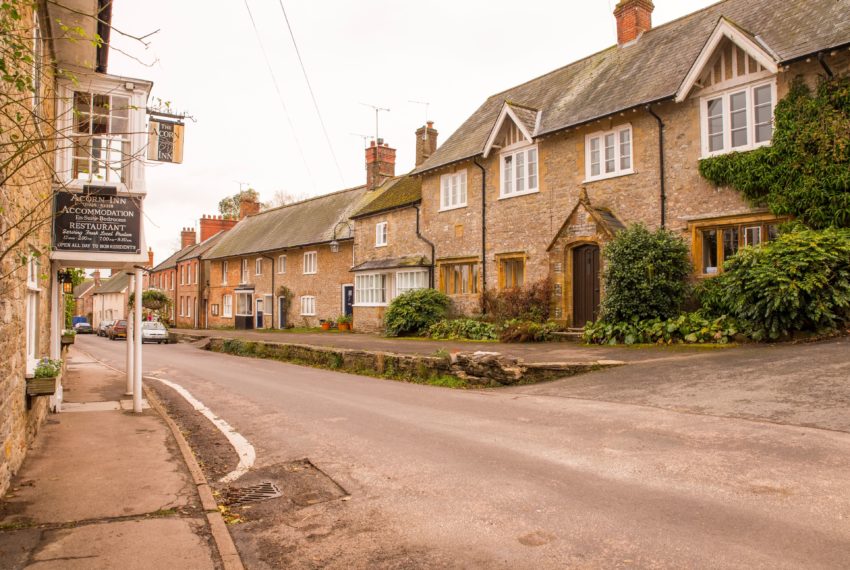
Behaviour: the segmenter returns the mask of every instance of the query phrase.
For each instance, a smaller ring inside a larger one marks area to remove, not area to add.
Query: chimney
[[[149,246],[148,255],[148,263],[147,267],[149,268],[153,268],[154,266],[154,253],[150,247]]]
[[[101,284],[101,277],[100,270],[96,269],[93,273],[92,275],[94,282],[95,287],[99,287]]]
[[[203,215],[200,221],[200,241],[203,242],[211,237],[221,231],[227,231],[238,223],[238,219],[216,215]]]
[[[246,217],[246,216],[258,214],[260,210],[260,204],[255,197],[248,196],[243,194],[240,199],[239,209],[240,208],[239,218],[240,220]]]
[[[437,148],[437,141],[438,131],[433,128],[433,121],[427,121],[426,125],[416,130],[416,156],[415,165],[417,167],[430,157]]]
[[[380,137],[377,141],[371,141],[370,146],[365,149],[367,181],[366,182],[368,190],[373,190],[377,188],[388,179],[395,176],[395,158],[396,150],[388,146]]]
[[[622,46],[639,38],[641,34],[651,29],[651,14],[654,8],[652,0],[620,0],[615,8],[614,13],[617,23],[617,27],[618,45]]]
[[[196,244],[196,233],[194,228],[183,228],[181,232],[181,249]]]

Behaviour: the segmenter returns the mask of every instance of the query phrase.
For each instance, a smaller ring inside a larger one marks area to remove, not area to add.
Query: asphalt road
[[[256,447],[259,468],[306,457],[348,491],[352,498],[309,507],[250,533],[231,527],[249,567],[426,568],[847,568],[850,558],[850,433],[732,417],[728,414],[705,415],[690,407],[604,400],[604,391],[583,387],[580,398],[569,396],[569,384],[551,384],[541,390],[461,391],[402,383],[205,352],[188,345],[146,345],[144,371],[180,383],[242,434]],[[77,347],[117,367],[123,367],[125,343],[78,335]],[[618,382],[664,377],[668,385],[676,385],[676,361],[648,368],[637,365],[610,372]],[[701,368],[719,366],[731,357],[707,358]],[[593,374],[578,381],[604,383],[606,376]],[[816,362],[810,359],[807,377],[817,378]],[[658,401],[665,385],[654,383],[651,388]],[[835,348],[846,361],[848,345]]]

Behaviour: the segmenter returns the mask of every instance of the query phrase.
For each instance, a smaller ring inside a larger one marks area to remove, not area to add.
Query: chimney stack
[[[433,128],[433,121],[427,121],[426,125],[416,130],[416,153],[415,166],[419,166],[432,155],[437,148],[437,143],[438,131]]]
[[[395,176],[395,167],[396,149],[391,148],[380,138],[376,141],[371,141],[370,146],[365,149],[367,179],[366,184],[368,190],[374,190],[383,184],[386,180]]]
[[[654,6],[652,0],[620,0],[615,8],[614,13],[616,18],[617,26],[618,45],[622,46],[639,38],[641,34],[652,29],[651,16]]]
[[[239,218],[240,220],[246,217],[246,216],[258,214],[260,210],[260,204],[256,197],[248,196],[243,194],[240,198],[239,210],[240,208]]]
[[[221,231],[227,231],[238,223],[238,219],[216,215],[203,215],[200,221],[200,241],[203,242],[211,237]]]
[[[194,228],[183,228],[181,232],[181,249],[186,248],[187,246],[196,245],[196,233]]]
[[[150,247],[149,246],[148,255],[148,263],[147,268],[150,268],[149,269],[154,267],[154,253]]]
[[[96,268],[92,275],[94,282],[94,286],[98,288],[101,284],[101,277],[100,270]]]

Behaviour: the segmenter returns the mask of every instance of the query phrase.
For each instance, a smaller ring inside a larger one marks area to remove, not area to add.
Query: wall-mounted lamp
[[[69,294],[73,293],[73,278],[72,273],[66,270],[60,270],[57,275],[59,281],[62,285],[62,289],[64,294]]]
[[[337,238],[337,231],[341,224],[345,224],[349,231],[349,237],[351,237],[353,231],[350,222],[346,221],[340,221],[335,225],[333,233],[333,239],[329,244],[331,252],[338,253],[340,248],[340,244]]]

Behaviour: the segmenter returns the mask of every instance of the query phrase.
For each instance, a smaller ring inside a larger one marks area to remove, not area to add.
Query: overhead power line
[[[299,139],[278,83],[255,21],[247,0],[243,0],[261,50],[270,74],[282,108],[287,121],[291,130],[300,155],[312,184],[314,192],[316,189],[316,183],[308,164],[304,151]]]
[[[341,182],[345,183],[344,177],[338,160],[332,144],[314,92],[310,81],[291,25],[282,0],[279,0],[279,5],[285,21],[303,74],[315,109],[320,122],[325,139],[336,166]]]

